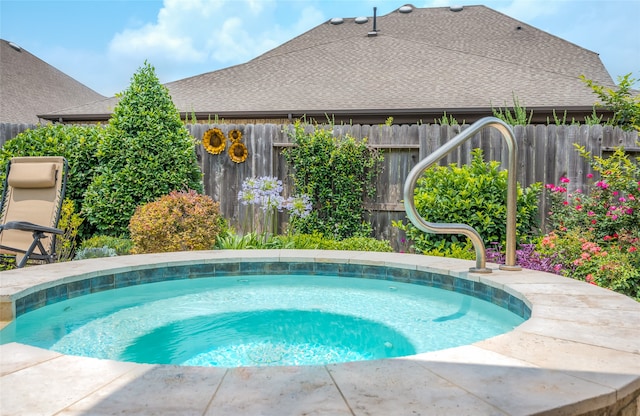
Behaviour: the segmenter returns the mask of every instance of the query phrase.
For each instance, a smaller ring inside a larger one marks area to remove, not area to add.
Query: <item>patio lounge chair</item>
[[[1,209],[0,236],[0,254],[15,256],[17,267],[23,267],[28,260],[38,260],[50,263],[56,259],[55,246],[55,235],[61,235],[64,231],[57,228],[65,192],[68,166],[64,157],[15,157],[10,160],[4,184]]]

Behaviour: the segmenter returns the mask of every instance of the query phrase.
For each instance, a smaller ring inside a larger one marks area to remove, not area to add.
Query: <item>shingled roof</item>
[[[332,19],[246,63],[165,84],[178,108],[184,114],[195,114],[198,119],[290,119],[306,116],[324,120],[327,115],[338,121],[361,123],[379,123],[392,115],[397,122],[431,122],[445,112],[467,122],[491,114],[491,108],[512,104],[514,96],[537,116],[546,118],[553,109],[580,117],[592,113],[595,96],[579,78],[582,74],[600,84],[614,86],[613,82],[597,54],[484,6],[421,8],[406,5],[384,16],[361,18]],[[47,115],[50,119],[73,120],[107,119],[117,102],[116,97],[107,100]]]
[[[106,97],[96,92],[38,58],[14,43],[0,39],[0,90],[2,99],[0,101],[0,122],[21,123],[35,124],[41,121],[37,115],[57,110],[77,106],[91,102],[104,100]]]

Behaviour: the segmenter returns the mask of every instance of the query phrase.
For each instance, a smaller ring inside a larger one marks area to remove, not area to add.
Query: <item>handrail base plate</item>
[[[501,270],[508,271],[521,271],[522,269],[523,268],[517,265],[510,266],[504,265],[499,265],[499,269]]]
[[[480,273],[485,274],[492,273],[492,270],[488,268],[484,267],[485,268],[472,267],[470,269],[469,267],[469,272],[476,273]]]

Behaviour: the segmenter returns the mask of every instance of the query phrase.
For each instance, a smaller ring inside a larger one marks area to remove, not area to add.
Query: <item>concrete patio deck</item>
[[[12,319],[17,299],[63,282],[71,282],[110,272],[139,269],[151,265],[176,265],[206,262],[243,261],[308,262],[381,265],[406,269],[426,270],[486,284],[503,290],[525,301],[531,309],[531,318],[511,332],[466,346],[401,358],[320,366],[233,368],[214,368],[147,365],[69,356],[17,343],[0,345],[0,415],[104,415],[108,414],[209,415],[555,415],[640,415],[640,303],[602,288],[550,274],[531,271],[501,271],[491,264],[492,274],[476,274],[467,272],[474,262],[406,254],[320,251],[261,250],[257,251],[214,251],[128,256],[40,266],[0,273],[0,318]]]

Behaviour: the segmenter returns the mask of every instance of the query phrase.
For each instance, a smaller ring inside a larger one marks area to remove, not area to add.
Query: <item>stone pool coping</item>
[[[17,343],[0,345],[0,414],[117,414],[279,415],[308,414],[321,415],[488,414],[503,415],[544,414],[555,415],[640,414],[640,303],[624,296],[586,283],[542,272],[528,271],[503,271],[490,264],[491,274],[469,273],[474,262],[409,254],[306,250],[235,250],[169,253],[97,259],[40,266],[0,272],[0,319],[9,321],[16,314],[16,304],[30,295],[45,294],[43,302],[65,296],[53,288],[109,274],[128,273],[148,267],[247,262],[302,263],[377,266],[409,271],[431,272],[502,290],[517,299],[530,310],[531,318],[509,333],[461,347],[400,358],[320,366],[236,368],[232,369],[133,364],[65,355]]]

